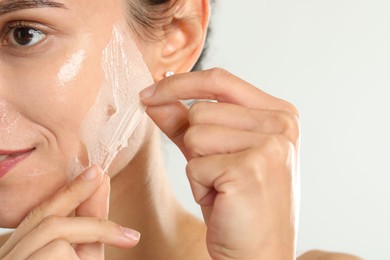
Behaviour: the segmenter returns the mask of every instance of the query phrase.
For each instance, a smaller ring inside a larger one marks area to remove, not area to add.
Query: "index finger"
[[[263,109],[280,110],[295,114],[297,114],[295,110],[291,104],[285,101],[268,94],[245,81],[237,77],[224,69],[216,68],[208,70],[179,74],[164,79],[141,92],[140,97],[145,105],[157,106],[172,103],[179,100],[199,99],[214,100],[221,102],[229,103],[257,109]]]
[[[60,190],[52,197],[31,211],[18,227],[11,237],[0,250],[0,258],[7,254],[19,241],[37,226],[44,219],[52,215],[65,217],[71,214],[79,205],[90,197],[97,189],[101,183],[103,178],[102,171],[96,166],[90,168],[65,187]]]
[[[97,219],[108,220],[109,208],[110,180],[107,174],[103,179],[103,183],[99,187],[95,193],[79,206],[76,210],[76,217],[94,217]],[[101,243],[91,243],[89,244],[83,244],[77,245],[76,250],[77,254],[80,259],[104,259],[104,245]]]

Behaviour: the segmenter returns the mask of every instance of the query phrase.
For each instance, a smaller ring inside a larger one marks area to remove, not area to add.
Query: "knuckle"
[[[193,159],[189,160],[186,166],[186,175],[189,180],[197,180],[198,178],[197,173],[198,175],[199,169],[199,165],[201,164],[202,160],[201,158],[191,158]]]
[[[110,230],[112,231],[110,232],[116,232],[121,230],[121,226],[118,224],[107,219],[102,219],[98,218],[100,219],[96,219],[96,223],[99,228],[97,228],[97,233],[95,234],[96,238],[96,242],[100,241],[104,235],[99,231]]]
[[[194,103],[189,110],[188,118],[190,123],[190,124],[194,124],[202,122],[204,111],[207,111],[207,108],[206,108],[208,104],[207,103],[209,102],[203,102],[197,101],[199,102]]]
[[[272,172],[276,176],[288,176],[292,173],[292,169],[294,164],[293,160],[294,160],[295,149],[294,146],[288,139],[281,135],[274,135],[268,139],[264,148],[263,152],[265,156],[267,163],[268,171]],[[286,175],[282,173],[288,173]]]
[[[200,152],[199,149],[199,141],[197,137],[201,134],[201,126],[191,126],[187,131],[184,136],[183,139],[183,141],[188,150],[193,154],[196,154]]]
[[[53,250],[58,251],[64,253],[69,253],[69,249],[70,251],[72,248],[72,247],[69,243],[69,242],[63,239],[57,239],[52,242],[51,241],[51,246]]]
[[[168,77],[164,78],[164,82],[165,88],[169,89],[173,89],[175,86],[175,78],[173,75],[172,77]],[[157,87],[158,85],[160,83],[157,83]]]
[[[218,87],[219,86],[223,86],[222,83],[232,77],[232,74],[223,68],[216,67],[214,68],[209,70],[210,75],[209,76],[214,85]]]
[[[268,162],[265,158],[262,152],[258,149],[254,148],[254,149],[249,150],[245,153],[243,155],[239,160],[241,164],[245,171],[251,175],[248,176],[252,176],[251,181],[253,180],[255,184],[261,184],[265,182],[264,168],[267,168],[267,164]]]
[[[191,179],[195,170],[196,163],[195,163],[194,159],[192,159],[187,163],[186,168],[186,170],[187,178]]]
[[[56,239],[51,243],[51,247],[52,251],[54,251],[56,255],[63,257],[65,256],[67,260],[68,259],[79,259],[72,245],[67,241],[63,239]]]
[[[193,113],[196,113],[202,111],[202,109],[204,105],[205,102],[199,101],[196,102],[191,106],[190,111],[191,109]]]
[[[215,67],[210,70],[210,71],[214,77],[223,78],[230,77],[231,75],[232,74],[228,71],[222,68],[218,67]]]
[[[298,118],[300,118],[300,115],[298,110],[296,106],[289,102],[285,100],[283,100],[283,105],[286,111]]]
[[[245,152],[239,159],[241,169],[248,173],[247,180],[248,181],[257,187],[261,187],[267,183],[270,178],[272,179],[281,174],[284,176],[284,173],[291,173],[292,144],[282,137],[276,136],[268,137],[263,146],[253,148]],[[289,174],[285,175],[289,177]]]
[[[75,189],[71,183],[69,183],[65,185],[64,188],[64,194],[67,195],[73,196],[74,192],[75,194]]]
[[[61,225],[60,220],[61,222],[61,217],[55,216],[48,216],[43,219],[37,227],[38,230],[41,231],[50,230],[54,228],[54,227],[58,227]]]
[[[282,133],[288,137],[294,144],[298,141],[300,134],[300,123],[299,118],[295,116],[292,114],[286,112],[282,112],[279,114],[279,118],[283,123],[283,129]]]
[[[290,149],[290,146],[288,141],[284,136],[280,135],[271,135],[266,138],[264,145],[264,151],[263,151],[267,158],[270,159],[278,161],[283,161],[288,157]]]
[[[298,117],[293,116],[293,117],[290,118],[291,122],[290,126],[287,130],[286,128],[286,134],[288,134],[288,135],[293,143],[293,144],[297,144],[299,142],[301,129],[300,122]]]
[[[64,186],[63,195],[68,198],[72,201],[76,202],[78,204],[82,203],[82,201],[78,195],[78,193],[77,188],[71,183],[69,183]]]
[[[39,205],[31,211],[28,214],[25,219],[26,222],[34,221],[35,220],[44,219],[45,215],[46,209],[47,208],[45,203],[43,203]]]
[[[108,220],[104,219],[97,219],[98,224],[97,222],[97,224],[100,226],[108,226],[112,223]]]

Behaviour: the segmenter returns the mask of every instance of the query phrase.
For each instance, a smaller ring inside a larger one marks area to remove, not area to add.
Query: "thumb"
[[[190,157],[189,153],[184,144],[183,138],[189,126],[188,117],[188,106],[179,101],[169,104],[157,106],[148,106],[146,112],[149,116],[165,135],[173,141],[178,147],[186,158],[188,161]]]
[[[108,219],[109,205],[110,184],[110,180],[109,176],[105,174],[101,185],[93,195],[76,209],[76,217],[94,217],[100,219]],[[80,259],[104,259],[104,245],[100,243],[95,243],[93,244],[83,244],[77,245],[76,250],[77,254]]]

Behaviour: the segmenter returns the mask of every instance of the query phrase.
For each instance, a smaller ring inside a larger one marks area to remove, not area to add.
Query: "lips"
[[[16,151],[1,151],[0,149],[0,178],[7,174],[8,172],[20,162],[24,159],[28,157],[34,150],[36,148],[31,148],[29,149],[22,150]]]

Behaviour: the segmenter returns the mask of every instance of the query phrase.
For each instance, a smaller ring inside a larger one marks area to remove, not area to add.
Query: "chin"
[[[0,228],[17,228],[20,224],[25,218],[36,206],[40,204],[40,201],[31,201],[31,195],[27,197],[27,194],[19,194],[18,199],[12,198],[14,199],[1,198],[0,219]]]
[[[28,213],[30,211],[27,211],[23,213],[13,212],[10,215],[10,212],[3,212],[3,209],[1,209],[0,212],[0,228],[12,229],[16,229],[20,224]]]
[[[44,175],[33,178],[26,178],[24,179],[18,176],[18,183],[13,183],[8,186],[4,186],[0,188],[1,192],[0,201],[0,228],[17,228],[30,212],[34,209],[48,199],[65,184],[64,178],[56,178],[56,173],[49,176]]]
[[[1,199],[0,218],[0,228],[17,228],[23,220],[27,217],[30,212],[49,198],[53,194],[44,194],[36,192],[31,194],[29,193],[19,194],[19,196],[15,198],[15,197],[3,203],[4,199]]]

